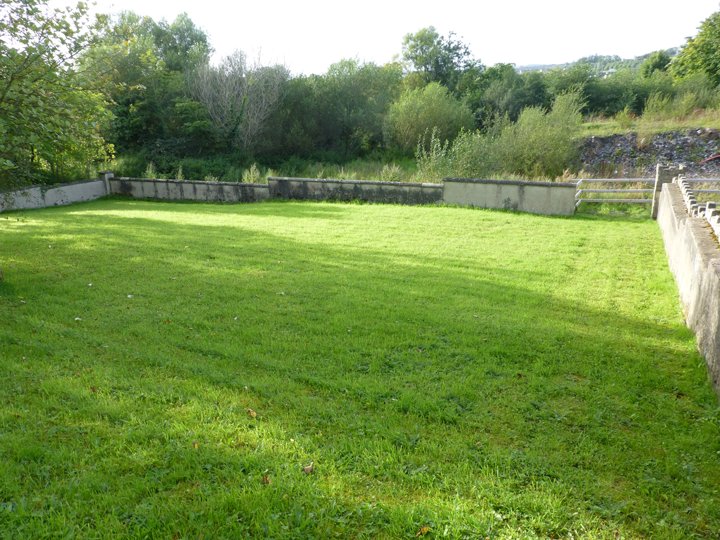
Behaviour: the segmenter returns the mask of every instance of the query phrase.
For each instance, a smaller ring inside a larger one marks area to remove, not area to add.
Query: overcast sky
[[[371,0],[343,2],[324,0],[97,0],[97,10],[108,14],[128,10],[159,20],[163,18],[170,22],[183,11],[209,35],[217,60],[239,48],[253,57],[260,54],[264,63],[284,63],[296,74],[324,73],[331,64],[347,57],[384,64],[400,53],[403,36],[431,25],[444,37],[452,30],[469,46],[475,57],[488,66],[501,62],[519,65],[565,63],[593,54],[614,55],[629,59],[655,50],[684,45],[686,37],[695,36],[700,23],[720,8],[719,0],[683,0],[679,2],[644,0],[605,0],[590,2],[579,0],[479,0],[471,1],[441,0]],[[77,3],[66,0],[53,0],[52,5]]]

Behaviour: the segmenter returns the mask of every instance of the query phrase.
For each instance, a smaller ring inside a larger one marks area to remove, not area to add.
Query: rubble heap
[[[625,177],[654,177],[657,163],[685,164],[687,177],[720,178],[720,158],[699,165],[701,161],[720,154],[720,130],[712,128],[697,128],[689,130],[667,132],[646,136],[631,133],[599,137],[595,136],[586,138],[581,144],[581,152],[580,159],[584,170],[594,173]]]

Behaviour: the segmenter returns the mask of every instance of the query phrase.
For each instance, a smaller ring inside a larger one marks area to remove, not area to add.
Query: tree
[[[429,138],[432,133],[441,141],[452,140],[464,129],[471,130],[474,126],[474,119],[470,110],[458,100],[451,95],[448,90],[435,81],[423,88],[408,91],[396,102],[392,104],[388,112],[385,123],[385,135],[389,144],[394,145],[405,152],[411,152],[419,142],[424,146],[430,143]]]
[[[102,49],[104,54],[110,60],[115,85],[112,95],[113,128],[109,136],[120,152],[141,152],[157,164],[166,157],[173,158],[172,154],[199,154],[216,143],[202,105],[188,98],[187,76],[206,61],[212,51],[206,34],[195,26],[186,14],[181,14],[171,24],[163,20],[156,23],[153,19],[130,12],[122,12],[104,32]]]
[[[707,75],[715,86],[720,85],[720,12],[716,12],[701,23],[697,36],[693,38],[688,38],[687,42],[680,51],[670,67],[672,75],[678,79],[702,73]]]
[[[218,132],[230,145],[248,152],[252,152],[266,126],[267,121],[282,97],[289,75],[288,69],[282,65],[270,66],[262,66],[259,60],[253,64],[248,64],[246,55],[240,51],[236,52],[222,60],[219,66],[213,66],[207,61],[199,67],[190,82],[191,92],[195,99],[205,105],[209,116]]]
[[[382,134],[383,118],[388,106],[399,93],[401,77],[400,67],[396,64],[381,66],[371,63],[362,63],[355,59],[346,59],[330,66],[326,74],[316,79],[317,104],[316,117],[325,144],[329,147],[339,145],[345,162],[360,148],[382,143]]]
[[[426,83],[438,82],[455,92],[464,72],[473,68],[482,70],[482,66],[478,60],[473,59],[468,46],[459,40],[455,39],[455,32],[450,32],[447,38],[441,37],[433,26],[421,30],[414,34],[406,34],[403,40],[402,49],[403,59],[413,65],[416,71],[422,74],[425,79]]]
[[[0,7],[0,190],[8,191],[61,174],[71,167],[83,168],[93,161],[106,159],[111,149],[106,146],[101,134],[101,124],[107,116],[104,94],[106,80],[94,68],[97,64],[89,61],[103,20],[91,22],[86,4],[80,3],[74,8],[49,10],[45,0],[6,0]]]
[[[652,52],[650,55],[643,63],[640,68],[640,77],[647,78],[651,77],[654,72],[658,71],[662,72],[666,72],[671,61],[670,56],[663,50]]]

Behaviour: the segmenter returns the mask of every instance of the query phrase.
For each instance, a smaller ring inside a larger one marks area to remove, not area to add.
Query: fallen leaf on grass
[[[252,418],[256,418],[257,416],[257,414],[253,409],[249,408],[247,410],[250,415]]]
[[[198,445],[197,441],[193,441],[192,443],[192,447],[197,450],[198,449]]]
[[[428,526],[423,526],[416,534],[415,536],[418,537],[422,536],[426,534],[430,531],[430,527]]]
[[[269,476],[263,476],[265,475],[261,476],[261,482],[264,484],[271,484],[271,480],[270,480]]]
[[[521,373],[517,373],[517,377],[520,378],[526,378],[526,376]]]
[[[312,463],[308,466],[302,468],[302,470],[306,475],[310,475],[314,470],[314,462],[310,462]]]

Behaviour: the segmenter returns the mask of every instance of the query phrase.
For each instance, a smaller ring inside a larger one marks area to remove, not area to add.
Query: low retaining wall
[[[444,203],[498,209],[506,209],[548,215],[572,215],[575,208],[575,184],[560,183],[446,178],[443,184],[270,177],[267,184],[252,184],[163,179],[115,178],[111,172],[105,171],[100,179],[65,184],[46,189],[34,186],[21,193],[10,194],[5,205],[0,193],[0,210],[41,208],[92,200],[110,194],[119,194],[144,199],[232,203],[255,202],[276,198],[308,200],[359,200],[371,202],[415,205]]]
[[[683,306],[688,327],[696,334],[699,351],[705,358],[709,375],[716,391],[720,397],[720,248],[710,233],[711,230],[704,218],[689,216],[680,189],[676,183],[662,185],[657,219],[661,230],[671,270],[675,278]]]
[[[537,214],[552,215],[573,215],[575,208],[575,201],[576,185],[569,183],[537,182],[503,180],[444,178],[444,203],[484,208],[513,210]]]
[[[109,178],[111,193],[126,195],[141,199],[147,198],[161,200],[184,200],[208,202],[234,203],[243,202],[256,202],[268,199],[268,186],[264,184],[248,184],[229,182],[214,182],[182,180],[124,178]]]
[[[270,198],[296,199],[307,200],[337,200],[341,201],[360,200],[369,202],[407,204],[412,205],[441,203],[443,199],[443,184],[395,182],[365,181],[322,179],[313,179],[270,177],[268,181]]]
[[[51,206],[59,206],[94,200],[107,195],[105,182],[101,179],[95,179],[64,184],[44,189],[40,186],[33,186],[24,190],[5,195],[0,193],[0,212],[7,210],[18,210],[44,208]]]

